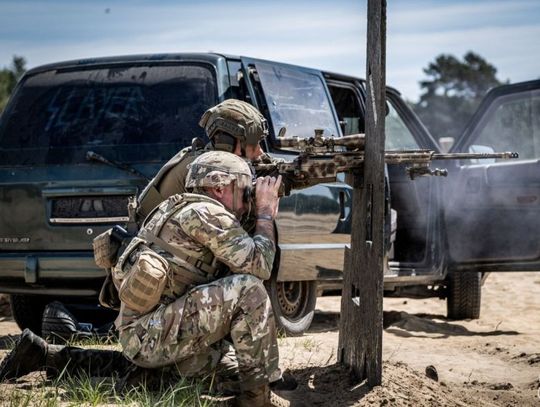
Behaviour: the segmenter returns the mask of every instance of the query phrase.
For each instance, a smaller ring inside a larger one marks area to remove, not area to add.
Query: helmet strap
[[[234,212],[235,216],[238,216],[237,212],[238,208],[237,207],[238,191],[238,187],[236,183],[237,182],[233,182],[233,214]]]

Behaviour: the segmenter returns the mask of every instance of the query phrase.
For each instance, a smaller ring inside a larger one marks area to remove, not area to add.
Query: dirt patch
[[[288,338],[280,342],[282,365],[293,370],[302,378],[303,384],[297,397],[316,405],[318,397],[323,400],[321,405],[426,405],[454,405],[507,406],[540,405],[539,389],[540,369],[537,361],[540,338],[540,288],[532,282],[538,280],[538,273],[503,273],[489,275],[483,290],[481,318],[477,320],[454,321],[446,319],[446,301],[435,299],[407,299],[385,298],[384,302],[383,369],[383,385],[367,393],[360,384],[347,382],[349,375],[335,367],[338,340],[340,301],[339,297],[322,297],[318,299],[318,310],[309,334],[299,338]],[[319,379],[319,389],[311,389],[307,383],[310,375],[325,376],[324,382]],[[425,369],[430,366],[437,372],[438,382],[428,379]],[[331,401],[339,399],[341,393],[348,395],[338,404]],[[300,370],[298,364],[308,365]],[[329,396],[323,395],[327,389]]]

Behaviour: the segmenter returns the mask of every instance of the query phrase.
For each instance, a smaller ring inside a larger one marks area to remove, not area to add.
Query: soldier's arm
[[[269,278],[273,265],[275,253],[274,235],[272,222],[257,220],[256,234],[252,237],[244,230],[235,216],[222,207],[215,205],[193,205],[191,210],[184,211],[179,220],[178,224],[187,235],[210,250],[216,258],[227,265],[233,273],[239,273],[251,274],[264,280]]]

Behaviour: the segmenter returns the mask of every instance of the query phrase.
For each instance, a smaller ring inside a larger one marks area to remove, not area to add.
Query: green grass
[[[119,393],[115,389],[115,381],[111,378],[94,378],[84,375],[76,377],[61,373],[60,377],[51,382],[44,381],[22,387],[15,387],[15,385],[2,385],[0,400],[0,405],[8,407],[25,407],[36,406],[40,407],[89,406],[107,405],[153,407],[184,406],[210,407],[218,404],[217,399],[202,396],[209,393],[213,383],[211,379],[200,380],[181,378],[172,384],[162,380],[160,385],[151,389],[143,385],[138,386]]]
[[[103,404],[130,405],[154,407],[177,406],[194,406],[209,407],[216,404],[213,400],[201,399],[201,395],[205,394],[212,385],[212,381],[180,378],[172,384],[166,377],[160,381],[158,386],[151,389],[144,385],[129,388],[119,394],[115,389],[115,381],[110,378],[97,379],[82,375],[77,377],[65,376],[57,379],[56,386],[66,390],[62,397],[63,401],[75,405],[97,406]]]
[[[320,346],[320,343],[316,342],[315,340],[310,338],[307,338],[302,341],[302,347],[308,351],[312,352],[314,351],[318,351]]]
[[[213,377],[201,379],[180,378],[173,382],[171,378],[175,372],[165,373],[161,380],[157,381],[158,385],[132,387],[119,394],[115,388],[115,380],[111,378],[94,378],[87,375],[71,376],[65,371],[51,382],[37,376],[22,384],[4,384],[0,386],[0,406],[19,407],[40,407],[89,406],[108,405],[152,407],[178,406],[211,407],[219,404],[217,399],[202,396],[210,394],[216,395]],[[81,341],[77,340],[69,341],[68,345],[89,348],[102,348],[120,350],[120,345],[111,342],[104,344],[102,340],[85,339]],[[10,350],[14,347],[16,341],[12,340],[6,347]]]
[[[99,337],[93,336],[89,338],[83,339],[71,339],[66,341],[60,340],[56,343],[63,344],[67,346],[73,346],[89,348],[104,348],[113,350],[117,350],[121,351],[121,348],[116,337],[112,335],[108,337]]]

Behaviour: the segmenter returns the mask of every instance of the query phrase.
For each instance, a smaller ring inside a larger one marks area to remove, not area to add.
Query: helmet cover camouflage
[[[234,154],[221,151],[209,151],[199,156],[188,166],[189,170],[186,179],[186,188],[205,187],[222,187],[228,185],[234,181],[239,188],[244,188],[253,185],[253,174],[249,166],[245,160]]]
[[[234,99],[227,99],[221,103],[207,110],[201,118],[199,125],[204,128],[210,140],[219,132],[229,134],[239,140],[244,149],[247,145],[256,145],[268,135],[268,127],[266,119],[255,107],[248,103]]]

